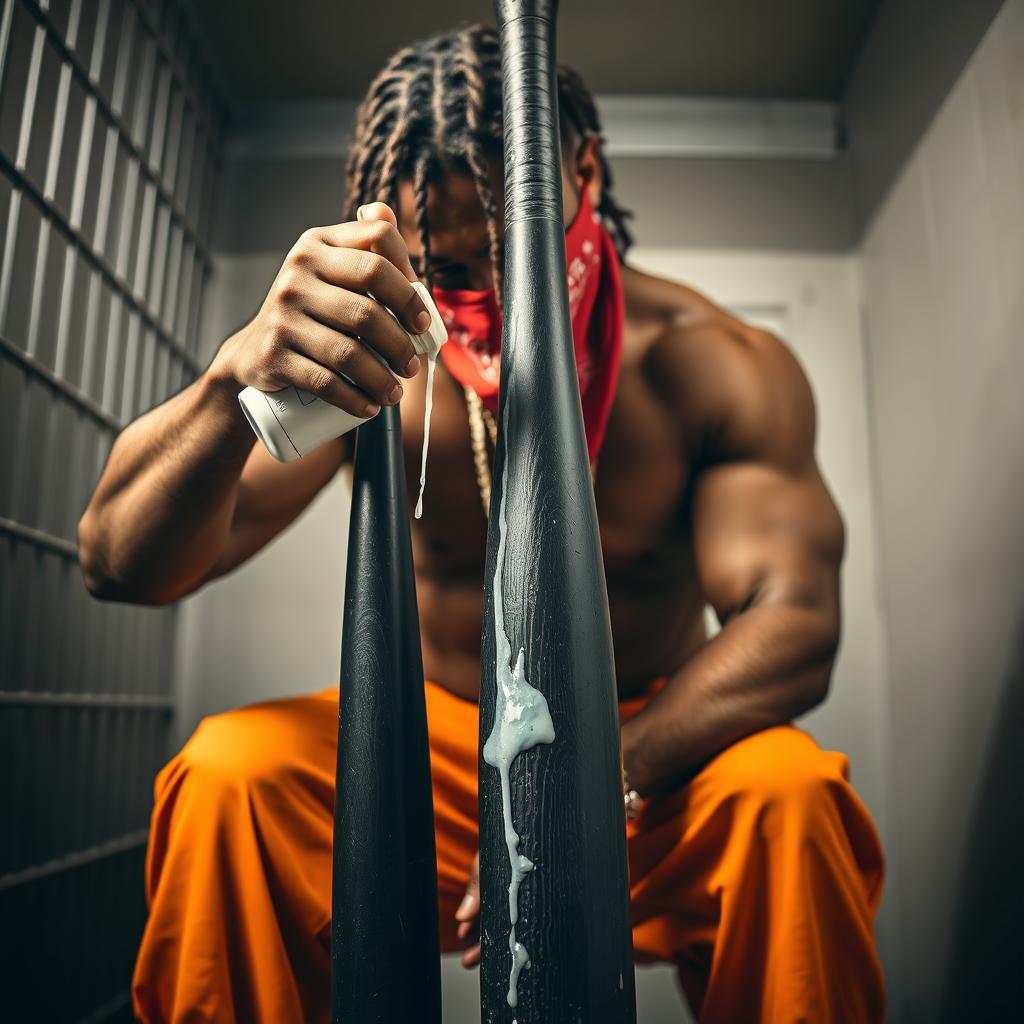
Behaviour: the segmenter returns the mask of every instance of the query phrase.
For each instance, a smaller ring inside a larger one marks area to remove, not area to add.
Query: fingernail
[[[400,384],[396,383],[389,392],[387,398],[389,403],[392,404],[399,402],[403,394],[403,389]]]
[[[356,221],[362,221],[363,219],[364,211],[367,207],[364,205],[362,205],[357,208],[356,215]]]
[[[424,333],[429,327],[431,322],[431,318],[428,312],[424,311],[418,314],[414,322],[414,326],[417,333]]]
[[[469,912],[473,903],[473,899],[471,895],[467,893],[460,904],[456,912],[456,916]]]
[[[379,413],[381,408],[380,405],[371,402],[366,405],[364,412],[364,417],[371,417]]]
[[[414,376],[419,370],[421,364],[418,356],[413,356],[406,366],[405,370],[406,376]]]

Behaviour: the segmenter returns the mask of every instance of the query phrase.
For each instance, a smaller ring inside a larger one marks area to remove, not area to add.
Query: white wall
[[[842,101],[844,127],[855,180],[853,202],[856,237],[860,237],[960,75],[1005,0],[881,0],[846,85]]]
[[[874,456],[877,465],[878,515],[890,659],[891,809],[890,859],[900,867],[903,1002],[893,1014],[906,1021],[1021,1019],[1023,952],[1020,923],[1024,894],[1019,878],[1024,858],[1019,787],[1024,767],[1020,744],[1024,722],[1024,474],[1021,467],[1024,433],[1024,228],[1024,0],[1008,0],[869,227],[862,250]]]

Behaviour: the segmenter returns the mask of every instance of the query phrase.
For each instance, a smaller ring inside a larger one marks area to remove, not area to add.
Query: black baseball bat
[[[486,565],[480,701],[480,800],[482,911],[482,1007],[485,1024],[627,1023],[636,1020],[616,684],[604,572],[582,415],[568,306],[557,93],[554,59],[557,0],[495,0],[502,52],[505,191],[505,262],[500,414]],[[521,875],[515,941],[509,942],[515,899],[508,886]],[[508,764],[518,738],[530,747]]]
[[[358,428],[344,609],[332,892],[332,1012],[334,1024],[392,1024],[399,1021],[424,1021],[435,1024],[441,1020],[439,943],[435,839],[423,675],[399,411],[391,406]]]

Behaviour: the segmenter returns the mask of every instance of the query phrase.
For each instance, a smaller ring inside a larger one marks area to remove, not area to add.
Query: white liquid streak
[[[420,489],[414,513],[415,519],[421,519],[423,510],[423,500],[426,478],[426,470],[429,442],[430,423],[432,410],[432,395],[436,360],[436,356],[430,356],[428,360],[424,421],[424,430],[421,460]]]
[[[519,836],[515,830],[512,819],[510,789],[510,771],[512,763],[519,754],[542,742],[551,743],[556,736],[546,699],[542,693],[530,685],[525,676],[524,662],[525,652],[521,647],[513,667],[511,642],[505,630],[502,585],[505,555],[508,460],[507,447],[502,476],[502,493],[499,511],[499,541],[493,585],[493,600],[496,650],[496,698],[494,724],[484,747],[484,761],[500,771],[505,839],[510,862],[509,906],[510,924],[509,945],[511,964],[507,1002],[513,1008],[518,1002],[517,990],[519,974],[530,965],[528,950],[516,940],[516,925],[518,921],[518,894],[523,878],[535,866],[528,858],[518,853]],[[507,443],[507,408],[502,426]]]

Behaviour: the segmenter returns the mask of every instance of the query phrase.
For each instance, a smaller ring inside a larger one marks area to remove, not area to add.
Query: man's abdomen
[[[653,679],[673,673],[704,640],[703,601],[695,584],[670,569],[665,579],[609,577],[609,601],[616,658],[616,672],[620,696],[625,697],[644,689]],[[425,675],[463,699],[477,701],[479,694],[479,655],[482,625],[483,580],[449,582],[420,575],[416,578]]]

